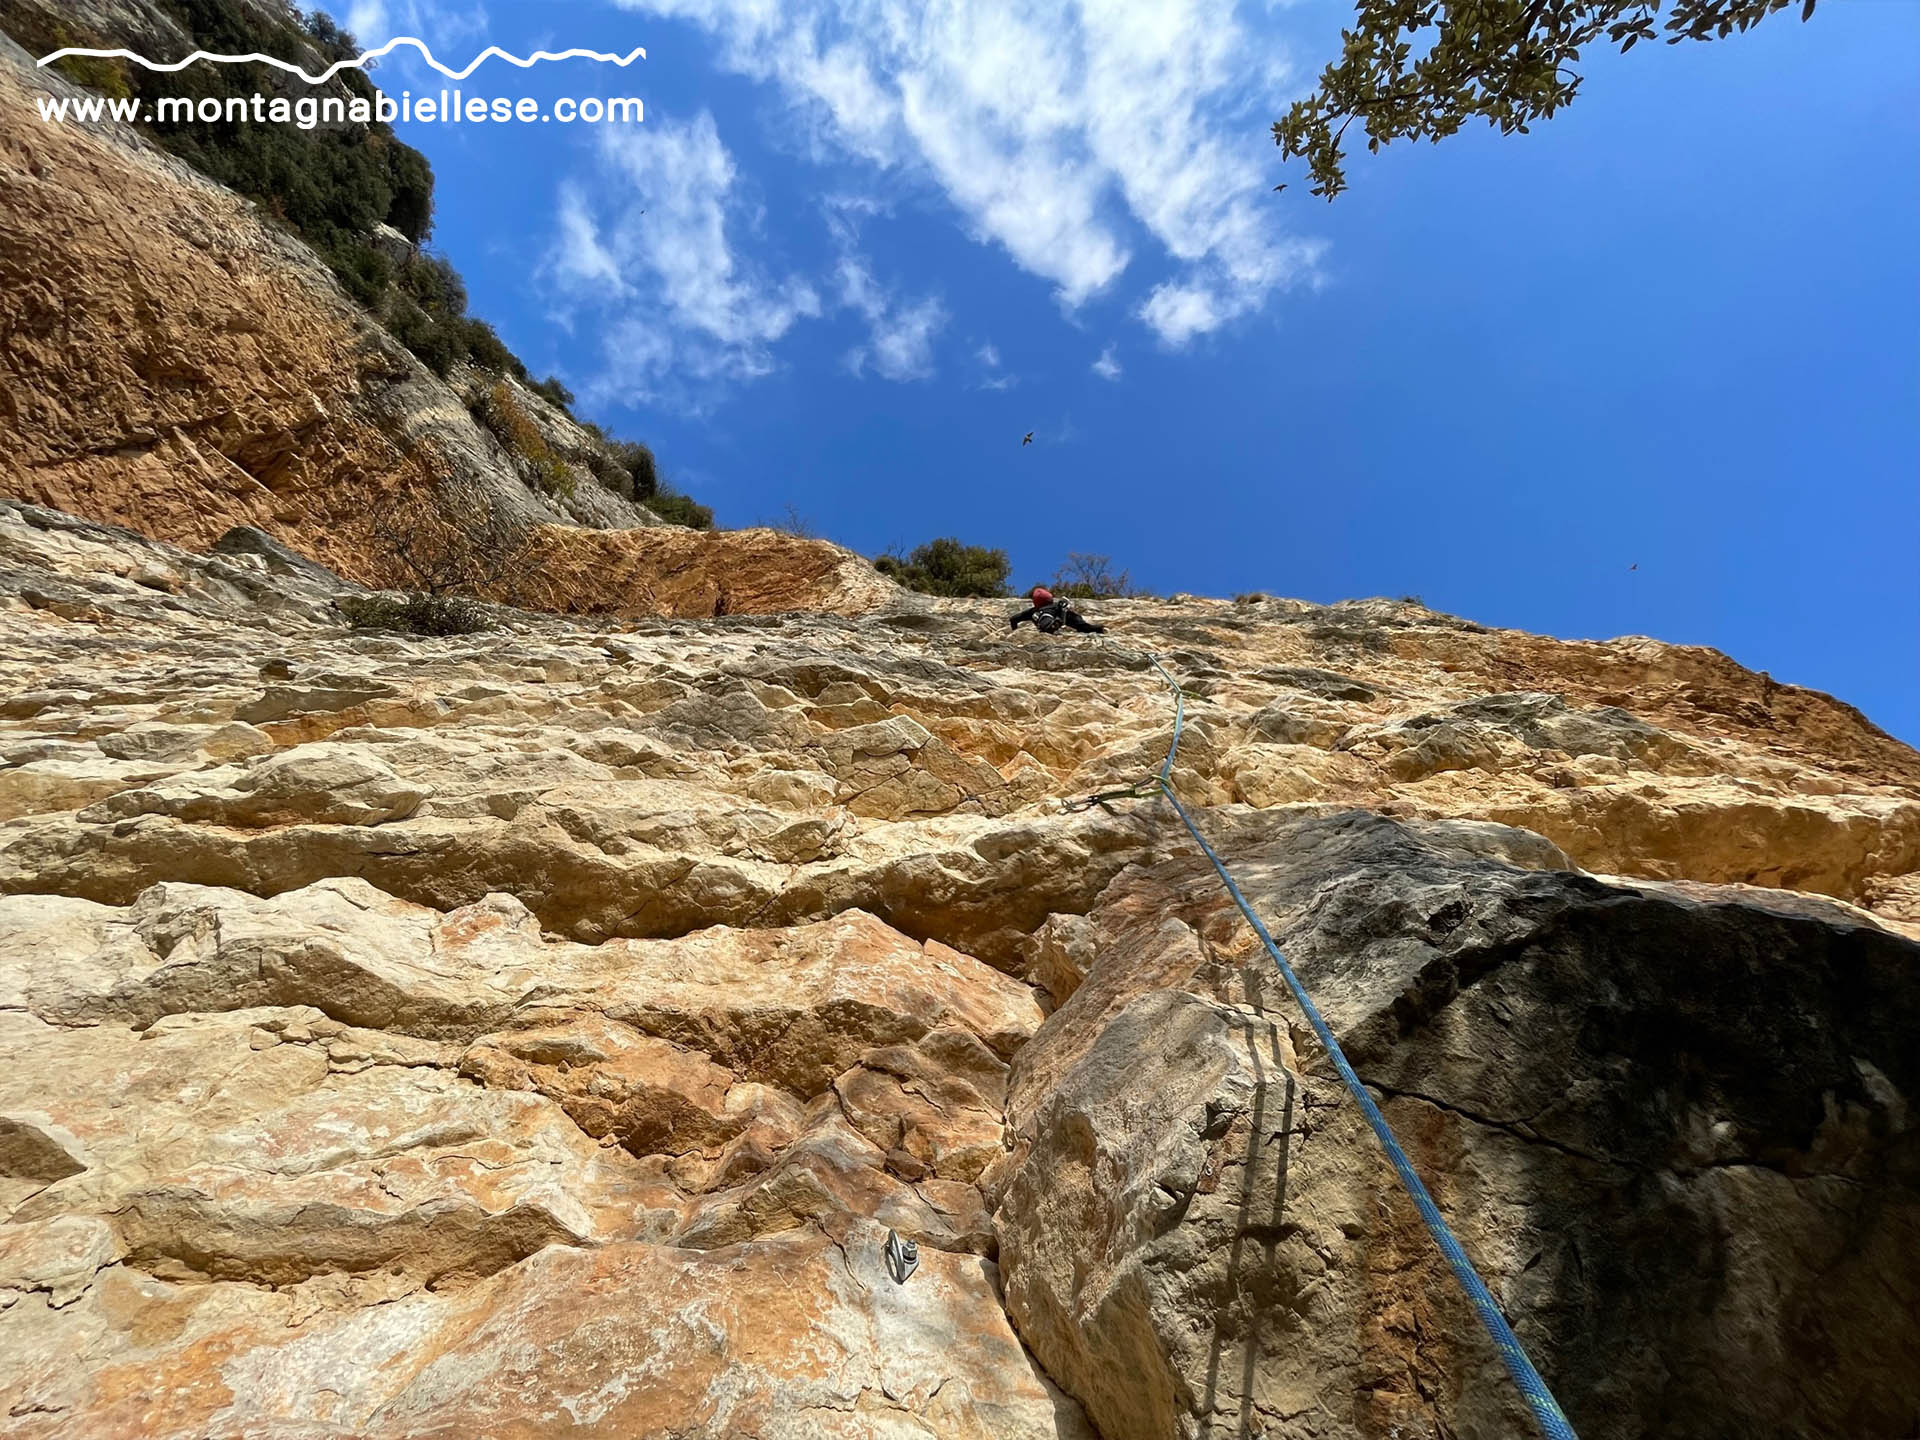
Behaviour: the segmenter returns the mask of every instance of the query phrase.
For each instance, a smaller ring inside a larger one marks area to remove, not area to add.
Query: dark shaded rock
[[[1765,908],[1713,886],[1638,889],[1489,859],[1489,838],[1347,812],[1310,817],[1238,816],[1217,835],[1243,888],[1271,926],[1583,1437],[1907,1435],[1920,1405],[1920,1134],[1910,1099],[1920,1092],[1920,947],[1819,900]],[[1015,1061],[1009,1106],[1017,1137],[997,1212],[1009,1307],[1029,1344],[1108,1435],[1411,1435],[1532,1433],[1516,1394],[1373,1140],[1203,860],[1193,855],[1121,875],[1090,918],[1104,942],[1085,980]]]

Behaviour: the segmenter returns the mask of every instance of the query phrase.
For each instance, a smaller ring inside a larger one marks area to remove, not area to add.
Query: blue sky
[[[1444,143],[1353,156],[1350,191],[1329,207],[1281,165],[1266,128],[1335,50],[1345,3],[1025,5],[1009,0],[562,1],[360,0],[342,7],[363,43],[415,33],[458,66],[485,45],[649,51],[630,71],[579,61],[522,72],[490,63],[464,88],[491,96],[640,95],[648,107],[641,127],[406,127],[439,174],[437,237],[486,315],[537,372],[561,374],[593,419],[654,445],[670,478],[739,526],[798,512],[824,534],[869,554],[947,534],[1009,550],[1020,587],[1048,577],[1069,550],[1107,553],[1146,588],[1227,595],[1257,589],[1315,600],[1402,593],[1481,622],[1579,638],[1637,634],[1718,647],[1749,666],[1842,696],[1909,743],[1920,739],[1920,114],[1920,6],[1904,0],[1827,0],[1808,25],[1788,11],[1729,41],[1592,55],[1581,99],[1526,138],[1470,129]],[[422,63],[396,55],[376,77],[388,90],[442,87]]]

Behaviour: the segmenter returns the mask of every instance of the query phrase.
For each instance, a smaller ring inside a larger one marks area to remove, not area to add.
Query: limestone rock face
[[[872,613],[604,621],[516,613],[492,633],[440,641],[349,632],[332,602],[345,582],[252,544],[205,556],[18,501],[0,501],[0,1378],[9,1435],[86,1437],[544,1435],[1437,1437],[1528,1433],[1512,1387],[1274,971],[1163,801],[1061,805],[1156,769],[1172,733],[1171,696],[1145,656],[1158,653],[1189,693],[1174,784],[1279,937],[1583,1436],[1906,1435],[1920,1409],[1920,1152],[1913,1115],[1920,1002],[1920,758],[1831,698],[1769,684],[1712,652],[1498,633],[1403,604],[1116,602],[1107,642],[1008,635],[996,607],[884,597]],[[886,1269],[889,1230],[920,1250],[904,1285]]]
[[[670,526],[593,478],[600,442],[534,393],[505,380],[551,454],[570,465],[567,486],[542,487],[468,410],[495,380],[461,373],[443,382],[367,317],[316,255],[241,197],[209,181],[114,121],[42,123],[34,101],[86,96],[0,33],[0,334],[0,492],[242,562],[267,559],[280,541],[361,585],[401,583],[389,537],[394,506],[413,493],[479,498],[536,529],[537,571],[526,601],[570,613],[700,615],[803,609],[860,613],[893,589],[863,560],[840,547],[760,530],[708,536]],[[183,56],[196,47],[166,6],[148,0],[8,0],[0,21],[20,34]]]
[[[40,1436],[95,1434],[319,1436],[561,1435],[825,1436],[1091,1437],[1075,1407],[1052,1388],[1000,1319],[989,1264],[976,1258],[928,1253],[909,1286],[895,1286],[878,1258],[885,1231],[860,1221],[843,1242],[817,1232],[714,1253],[635,1243],[550,1247],[468,1288],[416,1291],[379,1304],[353,1303],[343,1281],[270,1289],[237,1283],[175,1284],[120,1264],[97,1273],[87,1293],[50,1318],[31,1295],[0,1315],[15,1411],[9,1434]],[[86,1372],[71,1363],[80,1345],[92,1357]]]
[[[1604,884],[1566,871],[1521,871],[1452,846],[1444,835],[1353,814],[1264,818],[1233,829],[1243,880],[1582,1435],[1900,1434],[1920,1402],[1911,1318],[1920,1299],[1920,1152],[1907,1101],[1917,1083],[1915,946],[1836,908],[1759,912],[1731,893]],[[1090,919],[1111,939],[1073,997],[1015,1060],[1009,1119],[1015,1138],[996,1212],[1010,1312],[1038,1358],[1086,1407],[1103,1435],[1531,1433],[1513,1390],[1369,1133],[1282,993],[1277,975],[1204,884],[1205,861],[1181,857],[1129,878]]]

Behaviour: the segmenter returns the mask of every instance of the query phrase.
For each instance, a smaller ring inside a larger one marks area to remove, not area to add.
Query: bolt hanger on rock
[[[903,1239],[896,1230],[889,1229],[884,1249],[884,1256],[889,1275],[899,1285],[904,1285],[918,1266],[918,1243],[911,1239]]]

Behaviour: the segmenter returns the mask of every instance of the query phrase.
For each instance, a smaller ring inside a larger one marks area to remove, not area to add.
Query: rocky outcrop
[[[1406,604],[1117,602],[1106,643],[1009,636],[992,608],[897,598],[868,613],[603,622],[503,612],[500,631],[440,641],[347,631],[334,604],[347,582],[247,535],[206,556],[32,506],[0,501],[0,1373],[10,1434],[80,1436],[551,1434],[1363,1437],[1527,1433],[1515,1395],[1373,1142],[1206,864],[1158,803],[1059,804],[1157,766],[1172,728],[1157,652],[1188,692],[1175,781],[1279,937],[1584,1436],[1903,1435],[1920,1409],[1920,1158],[1914,1126],[1920,759],[1832,699],[1768,683],[1714,654],[1637,640],[1575,645],[1480,628]],[[900,1285],[883,1255],[889,1230],[919,1245],[919,1268]]]
[[[1248,817],[1226,829],[1242,878],[1583,1435],[1900,1434],[1916,1413],[1911,1317],[1920,1298],[1920,1151],[1906,1106],[1914,1088],[1915,946],[1821,901],[1764,910],[1737,893],[1630,886],[1491,860],[1444,827],[1346,814]],[[1015,1139],[996,1212],[1010,1313],[1044,1367],[1079,1397],[1103,1435],[1531,1433],[1516,1396],[1381,1154],[1231,911],[1203,859],[1187,855],[1128,873],[1090,919],[1106,945],[1072,998],[1015,1060],[1008,1118]]]
[[[671,616],[697,618],[804,611],[858,616],[897,602],[900,593],[862,558],[838,545],[766,529],[708,532],[665,526],[647,529],[595,531],[549,527],[540,533],[538,560],[522,585],[521,602],[545,611],[582,616]]]
[[[393,556],[392,531],[414,496],[457,496],[538,528],[539,574],[525,601],[580,615],[707,615],[788,610],[865,611],[891,589],[863,560],[838,546],[760,531],[704,536],[669,526],[593,478],[601,442],[525,388],[502,380],[566,480],[544,485],[469,412],[495,381],[465,374],[444,383],[365,316],[314,254],[248,203],[111,121],[42,123],[34,99],[85,95],[0,34],[0,442],[0,493],[206,552],[238,526],[289,546],[351,581],[371,585],[409,583]],[[38,29],[71,25],[128,39],[145,34],[160,54],[193,48],[164,9],[133,0],[92,5],[85,13],[21,0]]]

